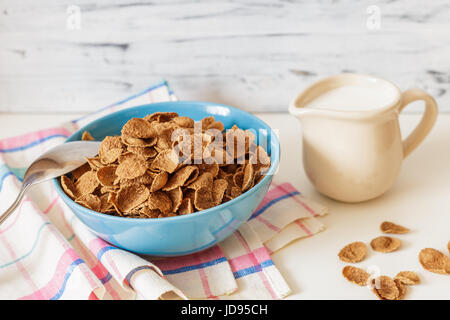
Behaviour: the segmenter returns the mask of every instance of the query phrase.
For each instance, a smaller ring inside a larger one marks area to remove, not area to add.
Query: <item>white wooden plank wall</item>
[[[144,89],[160,79],[167,79],[180,99],[213,101],[230,104],[253,111],[285,111],[288,103],[297,91],[321,77],[342,72],[356,72],[374,74],[396,82],[403,89],[415,86],[424,88],[436,97],[442,111],[450,111],[450,0],[377,0],[357,1],[353,0],[317,1],[232,1],[50,0],[0,0],[0,112],[84,112],[96,109]],[[408,112],[419,111],[419,105],[409,108]]]

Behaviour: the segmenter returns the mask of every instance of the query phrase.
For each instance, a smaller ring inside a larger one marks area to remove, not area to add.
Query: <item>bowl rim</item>
[[[277,136],[269,125],[262,120],[250,113],[234,107],[218,103],[198,101],[169,101],[140,105],[116,111],[112,113],[103,116],[85,125],[70,135],[63,143],[69,142],[74,136],[86,131],[86,127],[91,125],[100,123],[107,120],[118,113],[151,106],[157,107],[161,105],[174,104],[193,104],[198,106],[211,105],[228,108],[233,112],[245,114],[256,120],[261,126],[266,128],[271,131],[271,141],[275,142],[271,147],[271,152],[270,157],[273,159],[266,175],[253,187],[237,197],[229,201],[207,209],[180,216],[168,217],[160,218],[156,219],[152,218],[133,218],[109,215],[89,209],[77,203],[73,200],[65,193],[60,184],[60,177],[52,179],[56,190],[59,196],[63,198],[64,202],[70,202],[75,208],[99,218],[117,222],[130,222],[141,224],[151,223],[155,224],[173,221],[184,221],[196,218],[215,211],[226,208],[248,197],[260,189],[266,182],[272,178],[279,165],[280,155],[280,143]],[[272,149],[272,146],[276,146],[275,150]]]

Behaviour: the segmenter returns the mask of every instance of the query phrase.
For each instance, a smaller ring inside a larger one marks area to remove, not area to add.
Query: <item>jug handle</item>
[[[411,132],[409,136],[403,140],[403,157],[405,158],[423,141],[430,131],[434,125],[436,121],[438,112],[437,104],[434,98],[430,95],[424,91],[420,89],[410,89],[403,92],[402,95],[401,103],[398,109],[399,114],[409,103],[417,100],[421,100],[425,102],[425,111],[420,122],[415,129]]]

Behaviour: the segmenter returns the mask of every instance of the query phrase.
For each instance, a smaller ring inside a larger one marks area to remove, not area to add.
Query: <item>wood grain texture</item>
[[[450,111],[450,2],[446,0],[386,0],[362,1],[346,0],[324,1],[169,1],[79,0],[75,2],[63,0],[1,0],[0,8],[0,111],[29,112],[84,112],[93,110],[144,89],[160,79],[167,79],[180,99],[222,102],[253,111],[284,111],[296,93],[319,78],[342,72],[366,73],[384,77],[396,83],[400,88],[421,87],[437,98],[441,111]],[[81,10],[81,29],[71,30],[65,26],[68,18],[67,7],[77,5]],[[380,9],[380,29],[372,30],[367,27],[368,17],[367,8],[374,4]],[[416,105],[404,110],[408,112],[418,111],[420,106]]]

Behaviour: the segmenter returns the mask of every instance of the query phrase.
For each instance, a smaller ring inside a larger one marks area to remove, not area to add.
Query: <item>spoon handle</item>
[[[13,203],[11,205],[0,217],[0,225],[5,221],[18,206],[23,198],[26,190],[29,185],[23,185],[17,197]]]

